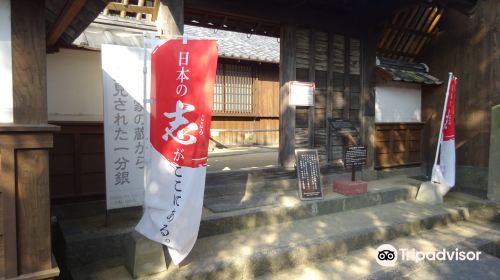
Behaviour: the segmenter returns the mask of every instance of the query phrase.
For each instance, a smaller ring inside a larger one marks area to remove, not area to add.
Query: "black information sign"
[[[357,131],[353,124],[349,120],[343,119],[329,119],[330,125],[333,131],[339,133],[357,133]]]
[[[346,168],[347,167],[361,166],[366,164],[367,156],[367,150],[365,146],[349,146],[346,148],[344,164]]]
[[[320,174],[320,169],[318,153],[316,149],[299,149],[295,151],[297,172],[299,187],[299,196],[301,200],[305,200],[322,199],[323,197]]]

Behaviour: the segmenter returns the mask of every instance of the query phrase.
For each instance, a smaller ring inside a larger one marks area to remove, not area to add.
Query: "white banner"
[[[142,205],[144,200],[144,156],[145,150],[144,139],[147,134],[145,128],[145,118],[143,102],[144,84],[143,66],[144,62],[144,49],[138,48],[103,44],[101,49],[102,57],[104,113],[105,162],[106,174],[106,197],[107,209],[112,209],[136,206]]]

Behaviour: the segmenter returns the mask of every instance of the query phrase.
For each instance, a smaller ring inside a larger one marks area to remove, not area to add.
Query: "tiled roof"
[[[377,67],[385,73],[394,81],[398,81],[415,83],[435,85],[439,85],[443,82],[433,76],[428,74],[429,70],[428,66],[423,63],[415,63],[403,62],[396,60],[383,57],[377,57],[377,61],[376,63]]]
[[[189,36],[198,37],[214,37],[220,39],[219,55],[223,57],[246,60],[279,63],[279,50],[280,44],[277,38],[258,35],[253,35],[242,33],[223,30],[212,29],[201,27],[185,25],[184,28],[185,33]]]
[[[187,25],[183,26],[187,35],[192,38],[215,38],[220,40],[219,52],[219,56],[229,58],[243,60],[248,60],[262,62],[279,63],[279,42],[277,38],[258,35],[253,35],[242,33],[201,27]],[[156,33],[156,27],[152,24],[132,19],[126,19],[113,16],[100,16],[72,43],[77,46],[92,49],[100,49],[101,44],[114,44],[139,47],[143,47],[143,32],[152,33]]]

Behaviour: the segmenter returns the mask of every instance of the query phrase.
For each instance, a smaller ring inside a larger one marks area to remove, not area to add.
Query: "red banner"
[[[455,117],[455,109],[454,111],[455,105],[457,80],[454,76],[450,82],[450,86],[448,100],[446,106],[446,110],[444,123],[443,130],[443,141],[446,141],[450,140],[455,139],[455,127],[454,123]]]
[[[213,100],[213,92],[218,54],[217,49],[217,42],[213,40],[190,40],[184,45],[181,39],[168,41],[153,51],[151,61],[152,74],[150,131],[151,145],[168,160],[180,166],[193,167],[206,166],[210,131],[211,116]]]

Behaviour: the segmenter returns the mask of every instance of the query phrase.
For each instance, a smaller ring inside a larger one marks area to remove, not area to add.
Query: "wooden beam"
[[[315,76],[315,70],[316,38],[316,32],[314,29],[310,29],[309,32],[309,81],[314,83],[316,79]],[[308,136],[309,148],[314,148],[314,144],[315,140],[314,138],[315,132],[314,134],[315,129],[314,125],[315,111],[315,106],[308,106]],[[313,95],[314,96],[315,92]]]
[[[85,4],[86,4],[87,0],[71,0],[67,2],[67,3],[53,25],[47,36],[47,47],[50,48],[54,47],[57,42],[61,36],[67,28],[73,21]]]
[[[161,0],[159,2],[158,21],[157,25],[161,31],[161,34],[167,36],[175,36],[182,35],[184,31],[184,0]]]
[[[151,19],[151,21],[155,22],[158,17],[158,15],[160,4],[160,0],[155,0],[153,7],[153,11]]]
[[[145,0],[139,0],[138,2],[138,6],[141,7],[145,6],[144,5]],[[142,18],[142,13],[137,13],[136,18],[137,20],[141,20]]]
[[[279,137],[279,161],[280,165],[291,169],[295,163],[295,158],[294,154],[295,146],[295,107],[289,105],[289,82],[296,79],[296,27],[292,25],[285,25],[281,27],[280,48],[280,66],[279,70],[280,78],[280,113],[279,126],[280,130]]]
[[[121,17],[124,17],[126,13],[126,12],[142,14],[153,14],[154,12],[154,7],[148,7],[144,6],[132,5],[120,3],[109,3],[106,9],[115,11],[119,11]],[[122,13],[125,13],[123,16],[122,15]]]
[[[127,10],[127,9],[120,11],[120,17],[124,18],[126,16]],[[129,1],[127,0],[122,0],[122,4],[126,6],[128,6]]]

